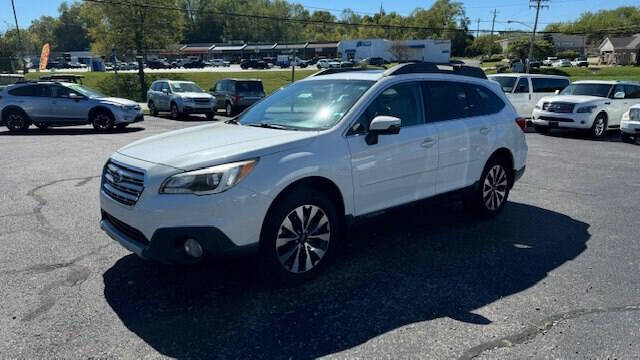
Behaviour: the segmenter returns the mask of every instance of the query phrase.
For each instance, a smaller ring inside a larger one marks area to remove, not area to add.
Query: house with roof
[[[623,65],[640,65],[640,34],[634,34],[636,35],[625,37],[606,37],[599,47],[600,53],[600,64]]]

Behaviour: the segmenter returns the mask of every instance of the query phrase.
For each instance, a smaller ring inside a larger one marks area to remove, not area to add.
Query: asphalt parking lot
[[[503,215],[489,222],[467,219],[457,202],[427,201],[371,219],[356,230],[329,271],[314,281],[290,289],[271,282],[252,258],[189,267],[149,264],[120,247],[100,230],[98,194],[102,165],[114,150],[139,138],[205,122],[203,117],[179,121],[148,117],[145,121],[119,132],[96,134],[91,127],[62,128],[11,136],[5,128],[0,128],[0,268],[0,358],[241,358],[300,359],[320,357],[347,358],[555,358],[639,358],[640,340],[640,146],[621,143],[615,133],[603,141],[592,141],[572,133],[528,134],[529,154],[526,174],[515,187]]]

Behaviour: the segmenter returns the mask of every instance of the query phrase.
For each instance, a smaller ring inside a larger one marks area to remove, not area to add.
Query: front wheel
[[[487,163],[477,186],[465,200],[464,207],[474,215],[483,218],[489,218],[497,216],[503,209],[507,201],[510,190],[511,180],[509,173],[509,168],[508,161],[502,158],[494,158]]]
[[[171,119],[175,120],[179,119],[181,115],[177,106],[175,103],[172,103],[170,109]]]
[[[550,128],[548,126],[544,125],[534,125],[534,129],[536,133],[544,134],[548,134],[550,132]]]
[[[158,111],[156,107],[154,102],[153,101],[149,101],[148,103],[148,107],[150,115],[155,117],[156,116],[158,115]]]
[[[629,134],[624,132],[621,132],[621,139],[623,142],[632,144],[635,143],[635,140],[632,135]]]
[[[261,235],[260,250],[262,259],[271,271],[282,281],[289,284],[296,283],[313,278],[327,265],[340,239],[342,230],[342,223],[335,205],[326,195],[309,189],[300,189],[291,192],[279,200],[268,214]]]
[[[214,114],[212,113],[207,113],[206,116],[207,120],[210,121],[214,120],[215,118]]]
[[[591,136],[595,139],[600,139],[604,137],[606,133],[607,123],[607,122],[606,118],[604,114],[599,114],[594,121],[594,122],[591,129]]]
[[[93,126],[95,130],[102,131],[108,131],[114,128],[114,121],[113,116],[109,113],[105,111],[101,111],[96,113],[95,113],[91,121]]]

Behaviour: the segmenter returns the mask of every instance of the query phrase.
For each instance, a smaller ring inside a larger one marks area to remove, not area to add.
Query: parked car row
[[[536,132],[546,133],[555,128],[578,129],[588,131],[595,138],[600,138],[606,135],[607,130],[620,129],[623,141],[634,141],[640,134],[638,122],[638,113],[635,109],[640,105],[640,83],[625,81],[578,81],[571,84],[568,78],[559,76],[532,74],[498,74],[488,76],[492,80],[498,82],[507,96],[518,112],[520,116],[530,118]]]

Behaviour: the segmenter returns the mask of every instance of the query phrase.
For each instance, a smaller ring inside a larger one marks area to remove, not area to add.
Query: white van
[[[563,76],[534,74],[507,73],[487,76],[489,79],[498,82],[520,116],[526,118],[531,118],[534,107],[537,102],[544,97],[553,95],[562,90],[570,84],[569,78]]]

